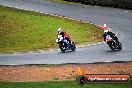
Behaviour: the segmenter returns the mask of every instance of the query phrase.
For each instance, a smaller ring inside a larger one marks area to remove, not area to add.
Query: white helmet
[[[62,30],[61,28],[58,28],[58,32],[59,34],[63,31]]]
[[[107,30],[104,30],[104,34],[106,32],[109,32],[113,29],[108,28]]]
[[[110,31],[108,30],[104,30],[104,33]]]

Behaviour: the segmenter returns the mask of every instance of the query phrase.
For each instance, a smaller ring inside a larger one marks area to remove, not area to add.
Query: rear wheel
[[[119,42],[118,46],[118,50],[122,50],[122,44]]]
[[[74,42],[72,42],[72,45],[71,50],[74,51],[75,51],[76,47]]]

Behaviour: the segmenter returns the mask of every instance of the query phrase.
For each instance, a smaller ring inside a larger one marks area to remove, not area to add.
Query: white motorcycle
[[[116,50],[122,50],[122,46],[120,42],[118,42],[115,40],[109,35],[107,35],[106,38],[106,42],[113,51]]]

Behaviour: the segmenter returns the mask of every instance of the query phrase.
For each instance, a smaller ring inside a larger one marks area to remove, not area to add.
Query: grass
[[[80,44],[87,43],[87,44],[102,41],[102,31],[97,30],[97,27],[91,24],[87,24],[82,22],[75,21],[64,18],[61,18],[53,16],[43,14],[35,12],[20,10],[12,8],[4,7],[5,6],[0,6],[0,52],[4,53],[5,52],[22,52],[38,50],[40,49],[57,48],[58,46],[55,41],[56,40],[57,30],[60,27],[70,35],[71,35],[72,40],[76,42],[76,44]]]
[[[74,81],[45,81],[43,82],[0,82],[0,88],[131,88],[132,87],[132,83],[124,84],[113,84],[115,83],[111,84],[113,83],[109,84],[88,84],[80,85],[76,83],[78,82]]]

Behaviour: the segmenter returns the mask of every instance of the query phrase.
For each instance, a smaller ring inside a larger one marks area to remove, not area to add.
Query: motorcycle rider
[[[106,41],[106,36],[109,35],[111,36],[109,37],[113,37],[111,38],[117,41],[118,44],[119,42],[117,37],[112,31],[111,33],[110,28],[109,28],[105,30],[104,29],[104,34],[103,35],[105,43]]]
[[[106,21],[104,21],[104,26],[99,28],[104,30],[103,38],[104,36],[104,41],[107,42],[106,40],[106,36],[109,35],[110,35],[111,38],[117,41],[117,45],[119,42],[117,37],[113,32],[109,31],[113,29],[108,28],[106,24]]]
[[[61,29],[63,28],[58,28],[58,35],[62,35],[62,37],[66,39],[68,42],[69,40],[70,45],[71,43],[71,39],[69,35],[65,32]]]

